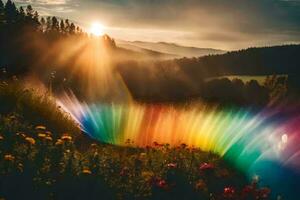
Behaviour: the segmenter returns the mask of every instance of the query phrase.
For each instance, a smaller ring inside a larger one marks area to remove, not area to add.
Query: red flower
[[[226,198],[233,198],[235,194],[235,189],[232,187],[225,187],[224,189],[223,196]]]
[[[163,180],[159,180],[157,184],[158,187],[165,189],[167,186],[167,185],[166,181],[162,179]]]
[[[243,194],[246,195],[253,192],[254,190],[253,186],[249,185],[248,185],[244,187],[242,191]]]
[[[166,181],[163,179],[159,177],[153,177],[152,181],[151,181],[153,185],[161,189],[166,189],[164,190],[168,189],[168,185]]]

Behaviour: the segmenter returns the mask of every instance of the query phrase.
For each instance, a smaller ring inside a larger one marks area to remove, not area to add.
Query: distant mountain
[[[174,58],[187,57],[199,57],[209,55],[222,54],[227,52],[222,50],[217,49],[207,48],[203,48],[191,47],[181,46],[177,44],[172,43],[160,42],[154,43],[154,42],[132,41],[116,40],[116,42],[117,46],[128,49],[136,51],[140,51],[149,50],[166,54],[166,57]]]
[[[148,49],[141,48],[133,45],[121,45],[117,44],[118,49],[122,49],[125,53],[126,50],[130,55],[135,54],[137,57],[134,58],[140,60],[140,59],[147,60],[164,60],[178,58],[180,57],[177,55],[170,54],[164,53],[161,52]]]

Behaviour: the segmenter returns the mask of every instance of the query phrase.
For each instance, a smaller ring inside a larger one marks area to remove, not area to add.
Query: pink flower
[[[213,164],[208,163],[204,163],[200,165],[199,169],[202,171],[210,171],[216,168],[215,167]]]
[[[177,168],[177,164],[175,163],[169,163],[168,162],[167,167],[171,169]]]

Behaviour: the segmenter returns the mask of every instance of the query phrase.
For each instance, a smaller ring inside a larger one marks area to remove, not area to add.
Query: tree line
[[[16,7],[15,3],[10,0],[8,0],[5,4],[0,0],[0,28],[6,28],[14,26],[21,27],[31,28],[31,29],[36,31],[40,31],[44,33],[68,34],[72,35],[73,34],[84,34],[83,30],[68,19],[58,19],[57,17],[53,16],[44,17],[40,17],[38,12],[33,9],[31,5],[27,5],[25,9],[22,6],[18,8]]]

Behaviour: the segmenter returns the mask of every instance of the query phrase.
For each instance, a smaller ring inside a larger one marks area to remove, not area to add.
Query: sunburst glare
[[[105,28],[101,23],[97,22],[93,22],[90,28],[90,33],[95,36],[100,36],[104,35],[104,30]]]

